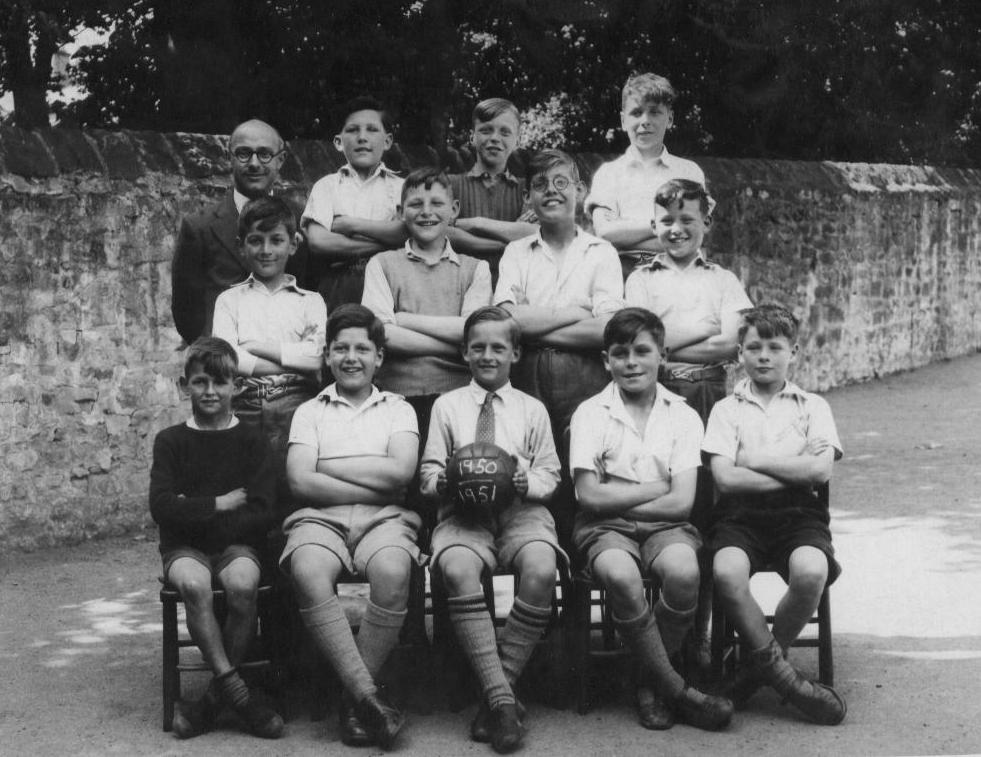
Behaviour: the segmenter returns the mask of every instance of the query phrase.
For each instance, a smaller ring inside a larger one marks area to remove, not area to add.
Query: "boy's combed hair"
[[[360,304],[348,303],[337,307],[329,316],[326,327],[326,343],[328,347],[342,330],[350,328],[364,328],[367,332],[369,338],[379,350],[385,347],[385,328],[383,322],[368,308]]]
[[[764,339],[772,339],[776,337],[785,337],[792,345],[796,343],[799,334],[800,320],[786,307],[776,303],[767,303],[741,311],[743,320],[738,332],[738,340],[741,345],[749,328],[755,328],[759,336]]]
[[[649,101],[671,107],[677,98],[677,93],[667,78],[651,73],[644,73],[630,76],[624,85],[622,92],[622,108],[626,108],[629,99],[634,98],[642,102]]]
[[[238,239],[242,241],[254,225],[261,231],[267,232],[282,224],[291,238],[297,231],[297,224],[296,217],[292,209],[286,201],[277,197],[263,197],[248,201],[242,209],[238,223]]]
[[[448,177],[444,171],[435,167],[421,167],[413,171],[406,176],[404,180],[401,192],[401,203],[404,204],[407,195],[410,190],[420,187],[430,190],[435,183],[445,188],[451,200],[453,199],[453,190]]]
[[[657,189],[654,200],[655,204],[669,210],[674,204],[680,204],[685,200],[697,200],[702,214],[706,218],[710,216],[715,206],[715,202],[703,184],[689,179],[676,178],[666,182]]]
[[[387,133],[391,133],[393,129],[393,120],[391,114],[382,102],[370,95],[362,95],[351,99],[344,104],[339,114],[339,121],[340,129],[342,129],[351,115],[359,111],[370,110],[378,112],[384,129]]]
[[[512,113],[520,125],[520,113],[518,109],[511,101],[504,98],[495,97],[482,100],[475,107],[473,111],[472,118],[474,124],[490,121],[504,113]]]
[[[468,345],[470,330],[480,323],[489,322],[497,322],[508,323],[512,346],[520,345],[522,337],[522,330],[519,323],[510,312],[499,306],[484,306],[471,313],[465,321],[463,332],[463,342],[464,346]]]
[[[189,378],[194,366],[198,366],[207,374],[215,378],[231,378],[235,376],[238,363],[238,356],[231,344],[225,340],[217,337],[205,336],[198,338],[189,346],[185,355],[184,370],[184,377]]]
[[[535,153],[528,162],[526,172],[526,187],[530,191],[532,181],[537,177],[545,174],[554,167],[561,165],[569,167],[574,181],[579,181],[580,177],[578,167],[572,156],[562,150],[554,149],[547,149]]]
[[[604,348],[608,350],[613,344],[630,344],[643,332],[649,332],[657,345],[663,352],[665,332],[663,324],[659,317],[649,310],[639,307],[627,307],[615,313],[606,324],[603,335]]]

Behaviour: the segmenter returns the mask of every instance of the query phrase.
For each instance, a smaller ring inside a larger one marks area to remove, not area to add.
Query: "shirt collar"
[[[655,254],[651,261],[638,266],[638,269],[658,270],[663,269],[679,271],[686,270],[692,267],[703,267],[709,269],[714,268],[715,264],[708,262],[703,251],[699,250],[694,260],[685,268],[681,268],[668,253],[662,252]]]
[[[340,396],[337,391],[336,382],[329,385],[317,395],[317,399],[322,401],[329,405],[335,403],[347,406],[359,411],[365,410],[373,405],[377,404],[386,400],[392,393],[380,391],[373,383],[371,389],[371,393],[364,403],[356,408],[345,398]]]
[[[488,390],[479,385],[475,380],[471,380],[467,388],[468,388],[470,395],[477,405],[482,405],[485,400]],[[493,392],[503,400],[505,395],[516,392],[509,381]]]
[[[186,420],[186,427],[196,430],[202,430],[196,421],[193,415]],[[239,424],[239,420],[235,414],[233,413],[227,426],[223,429],[217,429],[220,430],[225,430],[233,428]]]
[[[301,292],[300,288],[294,275],[288,274],[284,274],[281,284],[273,293],[286,289],[289,289],[297,292]],[[266,286],[254,278],[254,274],[250,273],[248,277],[242,282],[234,286],[264,287]]]
[[[620,392],[615,382],[611,381],[600,394],[600,404],[607,409],[611,417],[633,428],[635,423],[626,409]],[[662,384],[657,383],[655,400],[651,411],[652,415],[657,412],[660,406],[668,407],[677,402],[687,402],[683,397],[666,389]]]
[[[233,201],[237,212],[241,214],[243,208],[251,199],[239,192],[237,188],[233,190]]]
[[[460,262],[458,254],[453,249],[449,239],[445,237],[443,250],[438,260],[441,261],[445,259],[459,266]],[[419,255],[412,250],[410,240],[406,240],[404,248],[410,260],[424,262],[428,261]]]
[[[476,178],[488,181],[492,178],[488,172],[480,167],[479,163],[475,163],[467,173],[467,176]],[[510,172],[506,167],[505,170],[498,175],[506,181],[513,184],[519,183],[519,179]]]
[[[761,404],[759,398],[752,390],[752,383],[750,378],[746,377],[736,383],[732,394],[740,400],[751,402],[755,404]],[[778,397],[785,396],[799,402],[806,400],[806,394],[799,386],[788,380],[787,380],[784,387],[774,396]]]
[[[580,250],[584,251],[594,244],[601,243],[604,241],[597,238],[590,239],[577,225],[575,228],[575,234],[573,239],[569,246],[568,251]],[[532,249],[538,247],[545,251],[549,251],[553,248],[545,242],[540,229],[531,237],[530,244]]]
[[[365,182],[370,181],[377,177],[396,177],[397,173],[388,168],[383,162],[380,162],[369,175]],[[356,178],[360,180],[360,176],[350,163],[347,163],[339,169],[339,173],[347,177]]]
[[[673,162],[673,158],[665,146],[663,146],[660,155],[654,158],[644,158],[635,146],[631,145],[625,150],[624,156],[628,165],[645,165],[649,163],[659,163],[669,168]]]

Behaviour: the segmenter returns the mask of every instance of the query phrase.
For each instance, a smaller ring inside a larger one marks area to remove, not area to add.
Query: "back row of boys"
[[[785,380],[796,354],[796,320],[784,308],[752,308],[736,276],[704,259],[700,248],[713,208],[697,165],[669,156],[663,145],[675,93],[664,78],[642,74],[624,86],[622,122],[632,144],[625,157],[599,168],[587,203],[596,230],[622,249],[578,229],[574,221],[584,193],[573,159],[557,150],[542,151],[528,165],[525,192],[505,167],[518,137],[518,113],[506,100],[486,100],[476,109],[473,137],[478,162],[470,173],[448,178],[436,169],[420,169],[402,181],[380,163],[392,137],[380,106],[354,106],[335,141],[349,163],[314,186],[302,218],[311,255],[332,261],[319,295],[299,288],[285,268],[300,241],[289,205],[261,195],[242,207],[237,250],[250,275],[216,297],[210,332],[221,339],[192,344],[183,376],[194,410],[191,420],[158,435],[151,479],[151,510],[160,527],[166,579],[186,597],[189,628],[216,674],[204,698],[178,707],[174,730],[183,737],[206,731],[222,703],[234,709],[258,736],[279,736],[283,721],[252,697],[235,670],[254,620],[260,558],[245,536],[257,536],[269,502],[290,503],[280,566],[292,579],[304,624],[346,688],[341,728],[345,743],[391,746],[404,720],[379,694],[374,682],[402,627],[411,562],[420,560],[418,508],[399,505],[417,467],[420,430],[429,430],[421,465],[421,498],[440,500],[447,456],[475,439],[494,442],[517,458],[516,499],[493,523],[472,523],[441,504],[431,542],[432,566],[448,590],[451,621],[484,692],[470,735],[508,753],[523,740],[525,714],[513,688],[549,618],[556,567],[571,544],[608,593],[620,631],[647,671],[654,693],[640,710],[646,727],[669,728],[676,717],[699,728],[722,728],[732,716],[732,702],[689,687],[670,663],[693,622],[698,595],[700,532],[689,523],[702,449],[711,456],[716,483],[729,502],[714,534],[716,580],[755,661],[740,683],[743,699],[766,681],[818,723],[841,722],[845,703],[835,691],[803,679],[783,657],[836,570],[825,507],[813,493],[841,451],[827,404]],[[262,181],[284,148],[268,127],[249,121],[231,137],[237,192]],[[771,634],[748,590],[750,572],[775,559],[791,586]],[[514,605],[499,638],[484,603],[480,575],[501,566],[521,576]],[[574,523],[555,521],[546,506],[561,481],[555,443],[572,425],[568,464],[580,508]],[[372,592],[355,641],[334,591],[344,571],[367,577]],[[725,388],[724,364],[736,351],[737,336],[749,377],[714,413],[703,445],[703,423]],[[210,608],[210,574],[235,596],[253,597],[219,629]],[[188,282],[191,226],[185,222],[175,263],[175,320],[179,324],[177,282]],[[641,573],[655,574],[662,590],[652,612],[644,600]],[[215,430],[248,444],[248,453],[231,456],[216,443]],[[493,289],[490,265],[458,250],[493,256],[508,239]],[[246,438],[245,428],[260,428],[274,451],[270,458]],[[335,381],[315,398],[322,352]],[[657,379],[663,353],[668,385],[685,394],[702,418]],[[791,508],[798,516],[774,530],[773,511]],[[232,373],[245,377],[232,414]],[[275,490],[258,481],[273,465]],[[458,220],[461,200],[477,212]]]

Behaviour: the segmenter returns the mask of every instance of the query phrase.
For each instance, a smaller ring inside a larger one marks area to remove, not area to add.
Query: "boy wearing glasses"
[[[239,214],[249,200],[269,195],[278,179],[285,155],[285,143],[273,127],[261,120],[249,120],[237,126],[229,138],[229,153],[234,186],[219,202],[183,219],[172,263],[172,315],[176,328],[187,345],[202,335],[211,335],[214,305],[219,294],[234,284],[244,281],[251,271],[239,247],[237,239]],[[291,258],[288,272],[299,276],[305,270],[305,254],[302,250]]]
[[[554,439],[561,440],[579,402],[599,392],[608,381],[600,353],[603,346],[603,329],[611,315],[623,307],[623,284],[616,250],[612,245],[577,228],[575,221],[578,206],[585,192],[575,162],[569,155],[559,150],[544,150],[530,159],[526,179],[530,205],[540,221],[540,232],[508,244],[502,257],[493,302],[510,311],[523,329],[523,358],[514,368],[511,379],[515,387],[541,400],[549,411]],[[571,506],[555,513],[560,537],[567,537],[571,531]]]

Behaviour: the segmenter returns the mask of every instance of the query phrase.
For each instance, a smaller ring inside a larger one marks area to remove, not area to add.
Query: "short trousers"
[[[529,543],[545,542],[555,550],[558,560],[568,566],[569,562],[567,554],[559,547],[554,519],[546,507],[537,504],[517,503],[507,508],[498,515],[496,523],[474,521],[452,514],[440,522],[434,530],[431,541],[432,565],[438,566],[439,557],[446,549],[457,546],[465,547],[476,553],[491,573],[499,569],[510,569],[518,552]]]
[[[687,544],[697,553],[702,545],[702,539],[697,529],[688,522],[648,522],[632,521],[619,517],[591,519],[581,514],[577,518],[573,539],[576,549],[585,557],[587,571],[591,570],[594,561],[599,554],[610,549],[621,549],[633,557],[644,575],[650,575],[653,562],[666,547],[675,544]]]
[[[289,515],[282,525],[287,541],[278,564],[284,572],[288,572],[290,555],[299,546],[311,544],[322,546],[336,555],[341,561],[347,572],[354,576],[365,577],[366,568],[372,557],[384,548],[395,547],[403,549],[420,565],[424,563],[417,541],[421,520],[417,513],[396,505],[379,506],[373,505],[337,505],[323,508],[305,507]]]
[[[722,499],[716,506],[719,514],[709,543],[714,552],[726,547],[737,547],[746,553],[750,560],[751,574],[766,569],[775,569],[786,583],[789,578],[789,559],[795,549],[805,546],[817,548],[826,554],[829,566],[827,585],[831,585],[840,574],[841,568],[834,555],[829,526],[830,518],[827,508],[813,491],[798,488],[754,497],[731,497]]]
[[[219,553],[207,554],[197,549],[190,547],[178,547],[162,555],[164,581],[169,582],[169,571],[175,561],[182,558],[189,558],[197,561],[211,572],[213,583],[217,581],[217,576],[236,559],[242,558],[252,560],[261,570],[262,564],[258,550],[248,545],[232,544]],[[221,588],[216,583],[214,588]]]

